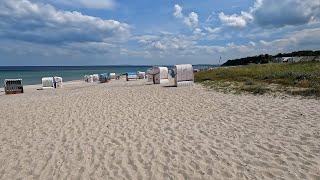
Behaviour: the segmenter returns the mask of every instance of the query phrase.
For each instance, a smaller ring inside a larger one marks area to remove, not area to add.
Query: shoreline
[[[24,91],[27,90],[28,93],[31,90],[37,90],[42,87],[42,84],[34,84],[30,85],[23,85]],[[79,84],[80,84],[80,83],[85,81],[82,80],[73,80],[69,81],[63,82],[63,86],[67,85],[66,86],[72,85]],[[4,89],[3,85],[0,89],[0,96],[3,92],[4,95]]]

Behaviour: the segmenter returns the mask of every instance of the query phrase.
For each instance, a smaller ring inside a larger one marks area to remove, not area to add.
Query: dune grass
[[[301,63],[279,64],[272,63],[259,65],[255,64],[245,66],[233,67],[225,67],[219,68],[209,71],[203,71],[195,74],[196,81],[213,88],[225,91],[242,92],[249,92],[255,94],[263,94],[269,92],[284,92],[295,95],[314,96],[320,97],[320,62],[303,62]]]

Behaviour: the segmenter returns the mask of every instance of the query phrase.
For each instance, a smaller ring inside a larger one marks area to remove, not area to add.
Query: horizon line
[[[90,67],[107,66],[175,66],[173,65],[157,64],[153,65],[0,65],[0,67]],[[194,66],[199,66],[203,65],[203,66],[207,65],[208,67],[208,65],[213,66],[219,66],[219,64],[191,64]],[[181,64],[183,64],[182,62]],[[186,64],[188,64],[187,62]]]

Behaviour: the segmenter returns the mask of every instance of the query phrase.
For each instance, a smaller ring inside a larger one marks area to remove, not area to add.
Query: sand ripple
[[[140,81],[127,83],[120,81],[107,84],[91,85],[83,84],[71,85],[57,91],[28,91],[23,95],[0,96],[1,111],[0,122],[0,179],[320,179],[320,102],[316,100],[292,98],[274,98],[266,96],[237,95],[223,94],[206,90],[199,86],[176,88],[146,85]]]

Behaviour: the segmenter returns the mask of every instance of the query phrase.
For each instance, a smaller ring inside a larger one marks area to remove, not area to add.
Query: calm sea
[[[44,77],[58,76],[62,77],[64,81],[78,80],[83,78],[84,75],[92,74],[111,73],[109,72],[122,73],[130,72],[145,71],[153,66],[18,66],[20,67],[14,66],[6,67],[4,66],[0,67],[0,87],[4,86],[3,85],[4,79],[14,79],[18,78],[23,80],[23,84],[26,85],[41,84],[41,78]],[[196,65],[195,68],[200,69],[205,68],[214,67],[210,65]]]

